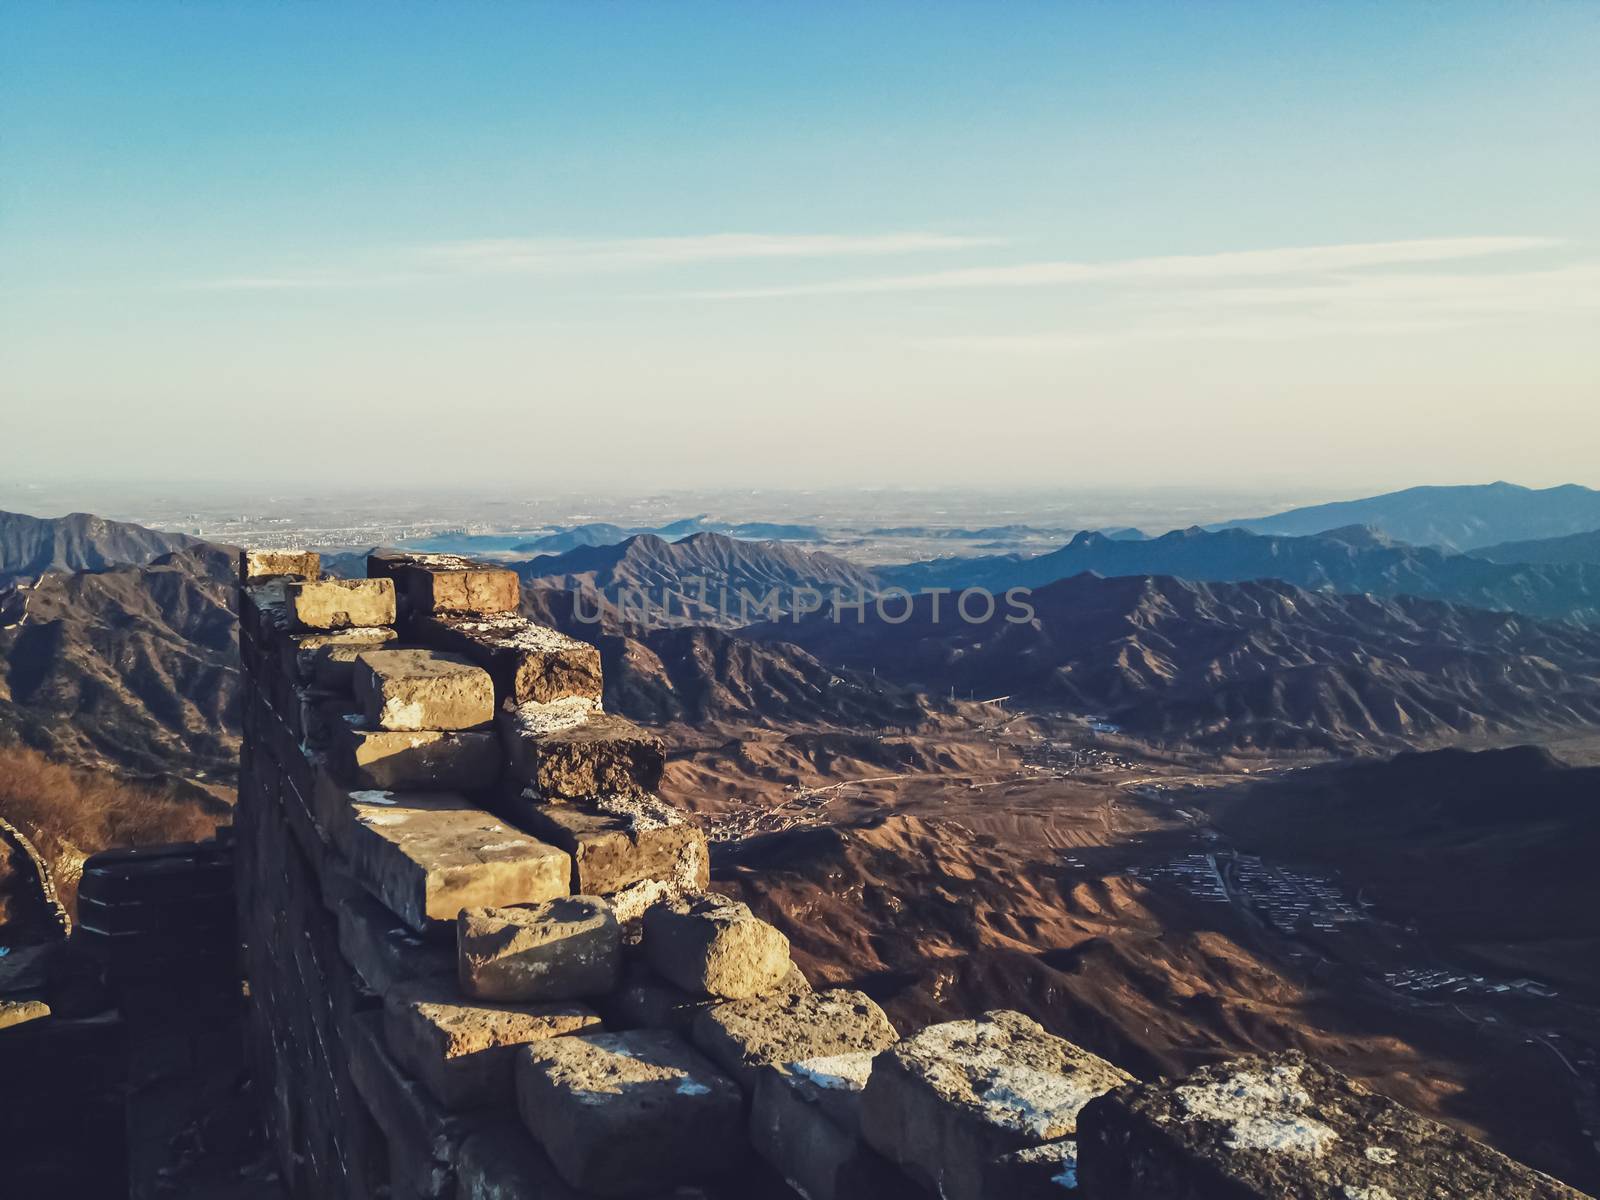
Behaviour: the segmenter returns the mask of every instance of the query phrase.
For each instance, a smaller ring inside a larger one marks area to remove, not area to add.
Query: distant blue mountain
[[[649,534],[673,541],[699,533],[714,533],[742,540],[759,541],[826,541],[822,531],[817,526],[761,522],[734,523],[710,520],[703,514],[656,526],[638,526],[626,527],[604,522],[593,522],[559,529],[554,533],[509,547],[519,553],[562,553],[583,547],[614,545],[641,534]]]
[[[1366,527],[1349,527],[1312,536],[1267,536],[1240,529],[1213,531],[1191,528],[1144,540],[1117,540],[1098,533],[1080,533],[1057,551],[1030,557],[1014,554],[963,558],[949,557],[901,566],[880,566],[875,573],[886,583],[910,589],[983,587],[997,593],[1012,587],[1039,587],[1086,572],[1108,577],[1151,575],[1221,583],[1274,578],[1321,592],[1429,597],[1480,608],[1600,625],[1600,564],[1509,564],[1396,542]]]
[[[1216,525],[1212,529],[1244,529],[1255,533],[1304,536],[1351,526],[1368,526],[1396,540],[1419,546],[1432,545],[1463,552],[1504,542],[1557,537],[1600,529],[1600,492],[1574,483],[1536,490],[1501,481],[1484,485],[1416,487],[1369,498],[1299,508],[1266,517],[1237,520]]]

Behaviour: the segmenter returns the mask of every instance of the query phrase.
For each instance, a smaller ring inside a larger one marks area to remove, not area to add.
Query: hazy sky
[[[1600,482],[1600,3],[1102,3],[44,4],[0,8],[0,470],[14,478],[422,480],[610,489],[713,484],[1296,484],[1371,489],[1425,482]]]

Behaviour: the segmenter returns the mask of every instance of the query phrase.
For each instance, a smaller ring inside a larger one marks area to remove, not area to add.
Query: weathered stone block
[[[602,667],[598,648],[510,613],[492,617],[437,616],[416,619],[412,627],[418,640],[466,656],[489,671],[495,683],[497,703],[547,703],[569,699],[588,699],[598,704],[602,696]]]
[[[513,1057],[517,1047],[599,1027],[599,1016],[584,1005],[570,1002],[513,1007],[463,999],[449,980],[420,979],[392,987],[384,997],[385,1041],[396,1061],[419,1079],[442,1105],[457,1110],[507,1103],[513,1096]]]
[[[752,1147],[808,1200],[920,1200],[928,1194],[863,1143],[859,1134],[859,1102],[875,1056],[870,1052],[856,1052],[758,1069],[750,1119]],[[995,1200],[1009,1200],[1005,1193],[995,1193]]]
[[[1400,1200],[1424,1196],[1434,1200],[1580,1200],[1582,1194],[1460,1133],[1421,1117],[1299,1053],[1238,1060],[1207,1067],[1182,1080],[1126,1086],[1094,1101],[1082,1111],[1078,1124],[1078,1175],[1084,1193],[1099,1200],[1276,1200],[1290,1195],[1298,1200]]]
[[[353,687],[371,728],[401,731],[440,730],[466,730],[484,726],[494,718],[493,684],[486,672],[461,657],[428,650],[375,650],[358,654],[353,670]]]
[[[371,991],[381,996],[398,983],[429,977],[448,979],[455,970],[455,948],[447,941],[425,938],[408,927],[378,901],[363,893],[344,900],[337,909],[339,947],[345,958]]]
[[[680,812],[654,798],[608,796],[583,805],[542,803],[526,793],[506,808],[511,819],[537,836],[571,853],[574,865],[573,890],[577,893],[608,896],[645,881],[661,881],[662,899],[676,891],[701,891],[709,880],[709,855],[703,833],[685,820]]]
[[[622,718],[601,712],[587,700],[566,700],[545,704],[531,703],[502,709],[498,722],[510,772],[545,799],[571,799],[607,796],[643,796],[653,791],[660,782],[666,754],[661,739]]]
[[[358,716],[353,699],[346,693],[313,688],[296,688],[287,702],[287,723],[291,731],[303,746],[319,750],[328,746],[344,730],[350,727],[350,719]]]
[[[252,646],[258,652],[264,652],[288,623],[288,583],[280,579],[270,579],[242,588],[240,600],[240,627],[242,652]]]
[[[748,1092],[753,1090],[762,1066],[861,1053],[871,1055],[893,1044],[899,1036],[883,1010],[863,992],[836,989],[818,992],[806,991],[785,995],[755,997],[716,1005],[697,1015],[691,1033],[694,1044]]]
[[[1077,1142],[1069,1138],[1011,1152],[991,1160],[983,1166],[983,1193],[984,1197],[1005,1197],[1009,1200],[1063,1200],[1077,1195]]]
[[[317,633],[288,634],[280,643],[280,652],[285,671],[294,680],[301,683],[319,683],[317,665],[323,653],[340,648],[347,654],[346,663],[353,663],[354,655],[362,650],[381,648],[395,640],[395,630],[385,627],[361,627]],[[345,666],[343,681],[334,683],[334,687],[348,687],[350,682],[349,666]]]
[[[493,614],[515,612],[520,605],[520,587],[517,575],[509,569],[479,565],[461,565],[441,566],[414,563],[395,566],[390,572],[408,613],[413,617],[441,614]]]
[[[931,1026],[878,1055],[863,1096],[862,1131],[868,1143],[920,1182],[952,1200],[975,1200],[982,1195],[986,1164],[1006,1153],[1073,1135],[1079,1110],[1096,1096],[1132,1081],[1132,1077],[1099,1057],[1049,1033],[1020,1013],[995,1011],[978,1019]]]
[[[523,1048],[516,1058],[517,1103],[523,1120],[568,1185],[603,1196],[646,1195],[678,1183],[704,1179],[729,1169],[744,1141],[741,1098],[737,1087],[679,1037],[659,1030],[565,1037]]]
[[[397,791],[433,790],[471,791],[491,786],[498,779],[501,768],[500,743],[492,732],[397,731],[360,729],[348,721],[340,721],[332,730],[328,745],[328,764],[343,780],[355,788]]]
[[[352,1103],[364,1103],[381,1132],[389,1150],[389,1181],[394,1197],[451,1197],[454,1185],[454,1164],[463,1141],[478,1126],[476,1121],[448,1111],[430,1095],[425,1087],[398,1067],[385,1048],[380,1011],[354,1015],[345,1031],[340,1049],[348,1062],[351,1079],[360,1098]],[[278,1084],[289,1082],[280,1075]]]
[[[0,1029],[4,1029],[49,1017],[51,1013],[50,1007],[44,1000],[36,998],[0,998]]]
[[[701,995],[693,995],[661,978],[642,963],[635,962],[626,967],[621,985],[609,996],[600,1001],[601,1011],[608,1025],[614,1028],[654,1028],[667,1029],[689,1036],[696,1018],[703,1012],[726,1001]],[[791,995],[810,990],[810,985],[801,971],[791,963],[790,969],[774,990],[772,995]]]
[[[239,552],[239,575],[241,583],[247,586],[269,578],[280,577],[314,581],[320,578],[320,556],[316,552],[292,550],[263,550],[245,548]]]
[[[353,693],[355,660],[368,649],[386,648],[393,649],[411,648],[400,644],[392,638],[387,639],[326,644],[315,650],[311,658],[310,679],[319,687]],[[376,631],[349,631],[364,634]]]
[[[755,916],[745,904],[721,896],[709,895],[656,905],[645,913],[643,949],[651,966],[667,980],[692,993],[740,999],[772,992],[790,970],[789,941],[783,933]]]
[[[501,1001],[565,1000],[606,994],[616,986],[621,960],[620,930],[609,906],[596,896],[577,895],[555,899],[534,907],[463,910],[457,921],[459,981],[464,992],[473,997]]]
[[[508,827],[459,797],[356,792],[340,834],[354,876],[414,930],[426,931],[434,921],[454,921],[461,909],[543,902],[568,893],[571,874],[570,855]]]
[[[457,1166],[457,1200],[586,1200],[561,1180],[554,1167],[523,1126],[514,1122],[494,1122],[468,1138],[462,1145]]]
[[[385,580],[330,580],[291,582],[285,589],[285,601],[291,624],[296,629],[330,630],[393,625],[396,617],[395,595],[392,582]]]

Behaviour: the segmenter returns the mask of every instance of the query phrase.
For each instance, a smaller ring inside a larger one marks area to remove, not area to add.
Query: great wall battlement
[[[366,580],[322,580],[317,555],[245,551],[241,557],[241,652],[247,688],[234,857],[255,1070],[282,1179],[290,1196],[566,1200],[588,1196],[997,1200],[1077,1196],[1093,1200],[1577,1198],[1580,1194],[1293,1054],[1211,1066],[1184,1080],[1142,1082],[1016,1013],[962,1014],[922,1030],[898,1030],[865,993],[813,990],[791,962],[783,934],[710,889],[706,841],[691,821],[656,798],[665,752],[655,736],[603,710],[600,659],[593,648],[523,619],[515,574],[448,556],[373,555]]]

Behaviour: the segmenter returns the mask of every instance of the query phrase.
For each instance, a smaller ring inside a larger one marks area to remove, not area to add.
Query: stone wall
[[[450,556],[373,555],[366,580],[321,580],[316,555],[246,552],[241,557],[245,726],[235,857],[256,1070],[281,1173],[293,1197],[449,1197],[472,1200],[614,1197],[1004,1200],[1077,1195],[1097,1199],[1575,1197],[1577,1193],[1292,1055],[1230,1064],[1177,1081],[1144,1083],[1016,1013],[996,1012],[903,1032],[861,991],[814,991],[790,960],[787,939],[740,904],[709,891],[707,845],[695,825],[655,796],[665,756],[658,738],[602,710],[600,660],[594,648],[522,619],[514,574]]]

